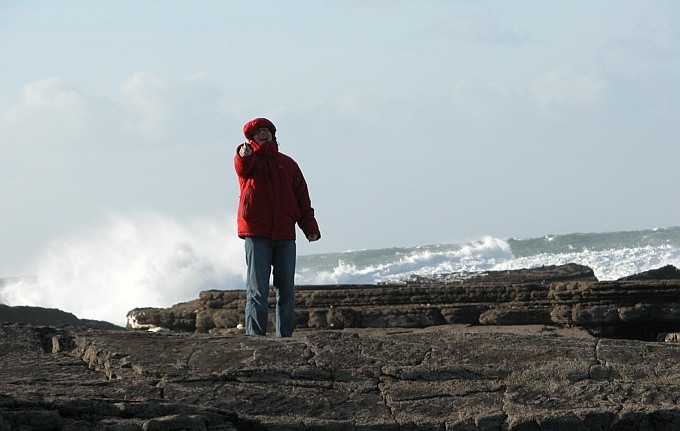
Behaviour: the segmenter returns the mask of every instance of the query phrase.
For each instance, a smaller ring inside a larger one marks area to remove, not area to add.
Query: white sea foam
[[[302,284],[351,284],[374,283],[407,279],[411,275],[426,275],[459,272],[472,272],[529,268],[547,265],[559,265],[569,263],[578,263],[592,268],[598,280],[612,280],[667,265],[680,266],[680,248],[670,245],[630,247],[591,251],[587,249],[577,252],[555,253],[539,253],[523,257],[514,257],[507,241],[497,238],[487,237],[479,241],[460,245],[428,246],[414,248],[407,252],[394,253],[379,263],[374,263],[371,259],[361,258],[350,253],[338,254],[335,267],[330,264],[334,256],[326,255],[324,269],[316,270],[315,261],[311,259],[307,265],[299,265],[297,283]],[[567,249],[575,248],[567,245]]]
[[[498,264],[490,269],[503,270],[529,268],[545,265],[559,265],[569,263],[577,263],[592,268],[597,278],[602,281],[607,280],[612,280],[668,265],[680,266],[680,249],[667,245],[662,246],[649,246],[618,249],[611,249],[600,251],[585,251],[576,253],[561,253],[557,254],[543,253],[537,255],[513,259]]]
[[[124,326],[126,313],[136,307],[166,307],[176,303],[196,298],[201,290],[242,288],[245,269],[242,244],[234,232],[228,231],[227,226],[235,226],[234,222],[217,223],[208,221],[197,221],[186,226],[157,214],[133,218],[116,217],[100,231],[53,243],[38,262],[36,274],[32,277],[7,279],[0,289],[0,302],[10,305],[28,305],[59,309],[71,312],[80,318],[103,320]]]
[[[299,284],[368,284],[403,279],[412,274],[437,274],[464,271],[483,271],[500,262],[505,262],[513,257],[507,242],[501,239],[490,237],[486,237],[478,241],[461,244],[426,246],[395,250],[376,250],[372,255],[369,250],[358,254],[346,253],[325,256],[325,268],[321,269],[313,257],[300,259],[296,281]],[[337,265],[329,265],[336,258]]]

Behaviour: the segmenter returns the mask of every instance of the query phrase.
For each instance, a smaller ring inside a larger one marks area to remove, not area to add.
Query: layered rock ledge
[[[499,271],[476,274],[456,274],[434,277],[415,277],[397,285],[365,285],[299,286],[296,295],[297,329],[390,328],[394,327],[417,328],[456,324],[485,325],[520,325],[533,324],[581,328],[596,336],[652,341],[680,331],[680,276],[674,267],[668,267],[616,281],[598,281],[590,268],[574,264],[512,271]],[[128,329],[166,328],[172,330],[204,333],[235,332],[244,318],[245,292],[241,290],[223,291],[212,290],[200,292],[198,299],[166,308],[137,308],[128,313]],[[273,329],[275,291],[270,289],[270,325]]]

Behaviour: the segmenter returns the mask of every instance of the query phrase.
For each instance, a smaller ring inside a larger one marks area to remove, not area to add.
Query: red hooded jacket
[[[245,125],[244,133],[254,153],[246,157],[240,157],[237,150],[234,160],[234,166],[239,179],[240,194],[237,218],[238,236],[242,238],[249,236],[261,236],[276,240],[285,239],[295,239],[295,224],[297,223],[306,236],[320,233],[311,203],[306,182],[298,165],[292,158],[278,151],[278,144],[275,138],[270,142],[259,144],[252,140],[252,133],[259,127],[269,127],[274,136],[275,129],[272,123],[265,119],[255,119]]]

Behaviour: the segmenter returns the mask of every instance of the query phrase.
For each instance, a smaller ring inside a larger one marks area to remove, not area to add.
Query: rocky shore
[[[297,329],[383,328],[422,328],[440,325],[547,325],[561,327],[578,327],[596,336],[654,341],[680,330],[680,270],[671,266],[614,281],[599,282],[590,268],[574,264],[510,271],[495,271],[473,274],[454,274],[432,277],[415,277],[402,283],[376,286],[372,285],[300,286],[296,294]],[[243,291],[210,291],[201,292],[198,299],[168,308],[138,308],[130,311],[127,316],[129,329],[165,328],[173,331],[207,333],[239,333],[238,326],[244,320],[245,296]],[[275,292],[270,290],[270,308],[275,304]],[[273,308],[270,314],[270,330],[274,324]]]
[[[243,336],[238,326],[242,319],[243,291],[203,291],[198,299],[166,309],[134,309],[128,315],[129,329],[104,329],[77,322],[44,324],[10,319],[0,311],[0,357],[0,430],[414,430],[572,431],[680,430],[680,346],[672,335],[680,330],[680,276],[672,266],[619,281],[598,282],[587,267],[568,265],[540,269],[413,279],[398,285],[342,286],[304,286],[298,290],[298,329],[293,339]]]

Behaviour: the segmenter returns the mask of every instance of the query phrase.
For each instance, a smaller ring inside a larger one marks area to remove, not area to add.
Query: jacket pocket
[[[252,192],[253,192],[251,187],[248,187],[243,193],[241,209],[241,215],[243,219],[247,219],[247,217],[249,213],[252,206]]]

